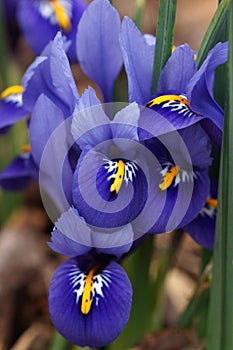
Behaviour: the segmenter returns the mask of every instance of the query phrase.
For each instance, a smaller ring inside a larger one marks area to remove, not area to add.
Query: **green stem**
[[[233,291],[233,237],[232,233],[233,221],[232,211],[233,195],[233,179],[232,175],[233,169],[233,140],[232,136],[233,132],[233,49],[232,45],[233,39],[233,4],[231,0],[229,7],[229,15],[228,20],[230,25],[229,38],[230,45],[229,50],[228,83],[226,82],[225,88],[228,94],[226,113],[224,123],[223,142],[221,156],[221,170],[219,186],[219,204],[217,216],[215,245],[214,250],[214,266],[209,316],[209,326],[207,350],[223,350],[233,349],[233,303],[232,299]]]
[[[230,1],[231,0],[222,0],[217,9],[207,30],[203,39],[199,50],[198,53],[196,63],[197,61],[197,66],[200,67],[200,66],[206,57],[210,49],[218,42],[224,39],[227,28],[228,23],[227,18]]]
[[[174,36],[174,29],[176,10],[176,0],[161,0],[159,4],[159,8],[157,25],[156,32],[156,40],[154,60],[153,74],[152,83],[152,89],[151,93],[153,94],[156,92],[158,80],[162,69],[170,56],[172,52],[172,48]]]
[[[137,0],[136,3],[136,11],[134,19],[134,21],[136,25],[140,30],[142,26],[142,21],[143,13],[145,6],[145,2],[146,4],[145,0]]]
[[[149,299],[149,273],[152,255],[154,250],[154,235],[149,235],[146,239],[125,261],[123,265],[128,275],[133,287],[133,300],[130,318],[124,330],[118,338],[113,343],[108,346],[108,349],[112,350],[127,349],[137,344],[144,334],[148,327]]]
[[[182,229],[179,229],[174,232],[170,245],[161,255],[159,259],[156,279],[152,285],[150,289],[151,294],[150,299],[151,300],[150,304],[150,308],[151,320],[149,326],[149,330],[155,332],[161,329],[163,321],[164,293],[164,289],[166,277],[167,273],[173,262],[182,241],[184,233]]]
[[[54,337],[51,344],[49,348],[49,350],[72,350],[73,346],[71,343],[70,343],[56,331],[55,332]]]
[[[5,20],[3,10],[3,1],[0,1],[0,74],[2,81],[2,85],[3,83],[2,89],[3,89],[9,86],[8,72],[7,61],[7,51],[8,53],[7,46],[6,37]]]

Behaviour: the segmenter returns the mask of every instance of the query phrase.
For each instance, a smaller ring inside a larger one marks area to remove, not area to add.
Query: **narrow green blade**
[[[229,52],[228,81],[225,86],[228,96],[225,116],[221,163],[221,170],[219,188],[219,204],[217,217],[216,234],[214,253],[214,265],[213,278],[211,290],[211,298],[209,315],[208,350],[227,350],[233,349],[233,258],[233,236],[232,232],[233,222],[232,208],[233,200],[233,178],[232,174],[233,170],[233,114],[233,49],[232,45],[233,41],[233,3],[229,3],[229,16],[228,18],[230,26],[229,38],[230,46]]]
[[[174,36],[174,29],[176,10],[176,0],[162,0],[159,4],[158,20],[157,24],[156,35],[156,43],[155,48],[154,63],[152,85],[152,95],[156,92],[159,76],[162,69],[170,56],[172,52],[172,48]]]
[[[212,20],[206,32],[199,49],[196,62],[198,67],[200,66],[206,57],[210,49],[218,42],[223,40],[224,41],[226,40],[225,36],[228,28],[228,22],[227,20],[229,4],[230,4],[230,0],[222,0],[218,7]]]

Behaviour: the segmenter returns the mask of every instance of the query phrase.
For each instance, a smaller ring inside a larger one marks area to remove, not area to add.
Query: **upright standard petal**
[[[71,132],[75,141],[82,150],[87,146],[95,146],[99,143],[111,138],[110,120],[104,112],[103,107],[97,97],[93,88],[90,87],[86,90],[85,90],[78,103],[73,114],[71,128]]]
[[[135,101],[140,104],[144,105],[148,99],[150,95],[151,86],[152,80],[153,60],[154,56],[154,45],[149,45],[147,41],[137,28],[133,21],[129,18],[125,17],[122,24],[120,35],[120,41],[123,58],[128,80],[129,102],[133,102]]]
[[[112,100],[113,84],[122,66],[122,57],[119,42],[120,18],[115,8],[111,6],[108,0],[94,0],[88,7],[81,19],[78,27],[77,42],[77,51],[78,59],[85,73],[98,85],[102,92],[104,100],[104,102],[109,102]]]
[[[124,226],[118,229],[110,230],[106,229],[102,231],[88,225],[75,208],[70,208],[67,212],[63,213],[56,223],[51,235],[52,242],[47,243],[56,252],[71,257],[76,257],[85,254],[94,250],[99,253],[114,255],[119,258],[125,253],[127,253],[131,247],[134,239],[134,234],[130,224]]]
[[[40,185],[49,195],[57,207],[62,212],[68,209],[71,203],[71,188],[70,183],[72,183],[73,173],[68,159],[70,135],[68,132],[70,127],[70,119],[64,119],[62,111],[52,102],[46,97],[46,96],[41,95],[35,105],[29,125],[29,137],[32,150],[32,155],[40,170],[39,177]],[[44,198],[42,200],[48,215],[52,208],[52,204]]]
[[[180,93],[186,93],[187,85],[197,69],[195,60],[194,59],[194,53],[188,45],[184,44],[185,45],[178,46],[175,50],[172,55],[167,62],[160,75],[158,83],[157,92],[159,94],[166,92],[170,90],[177,91]]]
[[[104,346],[113,341],[121,333],[127,322],[130,314],[132,298],[132,288],[129,280],[125,272],[121,266],[113,261],[103,263],[84,256],[84,257],[70,259],[62,263],[55,273],[50,285],[49,294],[49,309],[52,321],[59,332],[69,341],[79,346],[100,347]]]
[[[59,32],[51,43],[46,47],[41,56],[36,59],[28,69],[24,75],[23,79],[23,83],[25,87],[25,92],[23,98],[23,102],[26,108],[31,111],[33,108],[37,99],[42,93],[52,100],[63,112],[65,117],[69,117],[72,113],[76,104],[79,99],[79,97],[75,83],[72,74],[69,62],[64,49],[65,44],[60,32]]]

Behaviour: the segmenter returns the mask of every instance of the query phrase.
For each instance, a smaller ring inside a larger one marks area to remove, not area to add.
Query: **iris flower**
[[[58,31],[62,31],[68,40],[70,40],[71,45],[68,51],[68,57],[71,62],[77,62],[77,59],[75,47],[76,46],[75,41],[78,23],[83,13],[87,6],[86,0],[20,0],[20,1],[12,3],[12,8],[14,6],[19,27],[25,39],[30,47],[36,55],[40,55],[42,51],[46,46],[55,36]],[[7,9],[11,6],[7,6]]]
[[[70,209],[64,213],[55,224],[55,227],[52,233],[52,242],[48,244],[55,251],[69,257],[69,259],[64,262],[59,266],[52,279],[49,291],[49,309],[53,323],[60,333],[71,342],[80,346],[101,347],[111,342],[121,333],[127,322],[130,314],[132,298],[132,289],[131,284],[126,274],[120,265],[119,260],[124,252],[128,250],[129,246],[118,246],[118,244],[128,240],[131,233],[130,227],[125,226],[122,230],[108,232],[99,232],[86,224],[84,220],[75,209]]]
[[[42,187],[46,188],[62,213],[74,204],[88,224],[108,228],[133,223],[137,238],[146,232],[159,233],[179,227],[181,223],[185,224],[196,216],[203,206],[209,190],[208,169],[211,162],[209,155],[210,151],[208,138],[200,127],[196,126],[192,132],[188,127],[186,132],[176,132],[166,120],[157,113],[147,108],[143,113],[143,108],[134,103],[123,109],[111,121],[104,112],[92,88],[90,88],[79,98],[64,49],[62,37],[58,34],[43,56],[39,57],[27,71],[27,88],[24,95],[24,102],[26,107],[33,110],[29,125],[29,135],[32,157],[41,174],[40,179]],[[51,157],[47,159],[43,156],[46,146],[55,130],[65,122],[65,131],[57,139],[52,138],[51,148],[57,149],[57,154],[52,150]],[[149,134],[155,127],[154,134],[147,139],[140,137],[140,130],[148,129],[147,124],[148,116],[150,121],[158,117],[159,123],[149,123]],[[196,149],[192,149],[189,140],[192,133],[197,145]],[[182,210],[182,193],[186,193],[186,208]],[[173,221],[176,210],[180,210],[180,215]],[[169,132],[168,136],[158,140],[157,135],[165,135]],[[63,169],[62,179],[57,174]],[[95,198],[96,203],[88,203],[92,198]],[[65,152],[64,160],[59,152]],[[41,163],[42,157],[44,162],[43,168]],[[167,151],[166,146],[171,147]],[[180,205],[174,205],[180,201]],[[164,182],[163,186],[158,183]]]
[[[10,126],[14,124],[18,121],[25,117],[29,114],[29,112],[23,105],[23,93],[24,87],[21,85],[16,85],[8,88],[3,91],[0,95],[0,134],[4,133],[8,130]]]
[[[156,124],[156,129],[150,140],[140,140],[141,119],[146,120],[145,110],[134,102],[121,110],[110,120],[108,116],[104,111],[93,89],[89,88],[75,101],[73,92],[60,94],[61,98],[67,102],[65,110],[63,103],[54,103],[59,96],[44,83],[44,92],[36,102],[29,125],[29,136],[32,152],[32,156],[41,173],[41,185],[47,189],[62,212],[73,205],[88,224],[103,228],[113,228],[132,223],[136,239],[147,232],[156,233],[167,231],[179,227],[191,220],[196,216],[203,206],[209,190],[208,168],[211,162],[209,154],[210,150],[208,137],[198,124],[193,131],[187,128],[186,132],[178,133],[169,124],[168,128],[164,128],[164,118],[152,110],[145,109],[162,120]],[[56,85],[58,93],[63,86],[73,86],[71,72],[63,68],[59,73],[59,80]],[[48,66],[40,65],[32,78],[31,91],[38,89],[37,77],[44,76]],[[194,150],[189,142],[191,134],[197,141],[197,146]],[[51,69],[49,75],[53,81],[57,76],[57,71]],[[182,200],[182,192],[186,195],[186,208]],[[58,37],[53,45],[61,47]],[[54,93],[53,102],[47,97]],[[67,118],[67,111],[71,111],[71,117]],[[110,104],[105,108],[116,108]],[[167,184],[163,186],[159,185],[161,181]],[[62,197],[62,190],[65,194],[65,201]],[[180,216],[174,214],[180,210]],[[177,172],[172,173],[176,166]],[[157,135],[162,136],[158,141]],[[165,146],[171,147],[168,151]],[[170,132],[167,137],[161,135],[165,135]],[[179,205],[175,204],[180,201]]]
[[[0,106],[0,133],[5,133],[14,124],[20,120],[30,115],[39,96],[43,94],[51,98],[54,103],[57,104],[65,117],[70,116],[79,97],[72,75],[67,57],[64,50],[67,50],[67,44],[59,32],[57,37],[47,46],[39,57],[37,57],[24,74],[21,85],[13,86],[9,87],[1,93]],[[30,154],[30,146],[25,150],[24,146],[20,153],[5,170],[0,173],[0,183],[3,188],[9,190],[15,190],[16,183],[15,179],[24,177],[25,181],[18,181],[18,189],[22,189],[24,184],[28,184],[30,178],[34,178],[38,179],[39,175],[39,164],[35,163]],[[54,88],[59,85],[60,80],[63,80],[63,85],[56,89]],[[30,118],[27,123],[30,125]]]
[[[103,94],[105,102],[108,102],[112,92],[112,85],[120,65],[120,55],[118,42],[113,48],[113,43],[120,38],[120,47],[128,80],[128,86],[129,102],[136,102],[141,105],[146,105],[164,116],[178,130],[194,124],[200,122],[216,145],[220,148],[224,114],[222,108],[218,105],[213,96],[214,74],[217,67],[227,61],[228,49],[228,43],[218,43],[209,53],[201,67],[197,69],[193,50],[186,44],[177,47],[162,71],[159,79],[156,94],[151,96],[152,78],[154,55],[154,40],[148,40],[137,28],[133,21],[126,16],[120,25],[118,16],[107,0],[94,0],[85,12],[80,22],[77,37],[77,51],[80,63],[86,74],[97,83]],[[89,53],[88,45],[91,41],[95,43],[91,56]],[[117,22],[109,20],[113,15],[118,18]]]
[[[120,37],[121,46],[128,79],[129,95],[129,101],[136,101],[139,103],[144,104],[163,115],[178,130],[194,124],[200,122],[215,144],[220,149],[224,114],[222,108],[218,105],[213,96],[214,78],[215,69],[220,65],[227,61],[228,51],[228,43],[219,43],[209,52],[207,57],[200,68],[198,70],[194,57],[194,53],[187,44],[177,47],[163,69],[159,78],[157,90],[155,95],[150,96],[152,81],[153,57],[153,46],[149,45],[131,20],[127,17],[123,20]]]
[[[210,193],[207,198],[204,206],[196,218],[184,227],[184,229],[193,239],[195,241],[207,249],[212,250],[214,246],[214,239],[216,220],[216,214],[218,202],[217,197],[217,182],[212,180],[211,182]]]

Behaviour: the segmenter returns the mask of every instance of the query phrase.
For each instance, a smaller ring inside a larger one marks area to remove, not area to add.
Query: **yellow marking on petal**
[[[117,171],[115,175],[114,181],[110,188],[110,192],[116,192],[116,194],[118,194],[122,184],[124,177],[125,166],[123,161],[121,160],[119,160],[117,166]]]
[[[184,97],[183,96],[170,94],[171,95],[163,95],[156,97],[147,103],[146,107],[152,108],[151,107],[155,106],[153,105],[158,105],[162,103],[172,101],[176,101],[184,104],[188,106],[189,106],[189,104],[188,100]]]
[[[92,268],[88,273],[87,277],[85,282],[84,289],[82,296],[81,308],[81,312],[85,315],[86,315],[90,312],[92,301],[93,280],[96,269],[97,268]]]
[[[65,9],[62,5],[58,0],[50,0],[51,4],[53,8],[59,25],[64,32],[69,32],[71,29],[71,22],[69,17]]]
[[[217,199],[211,198],[207,198],[206,202],[206,206],[207,205],[214,208],[215,209],[217,209],[218,202]]]
[[[179,166],[174,166],[164,175],[163,179],[159,185],[159,188],[163,191],[170,187],[175,177],[178,175],[180,168]]]
[[[174,52],[177,47],[178,46],[172,45],[172,54]]]
[[[4,90],[1,94],[0,97],[1,99],[5,99],[11,95],[18,94],[22,94],[23,92],[23,87],[20,85],[15,85],[10,87],[9,87]]]
[[[31,148],[29,144],[27,144],[23,146],[20,148],[20,153],[27,153],[31,152]]]

